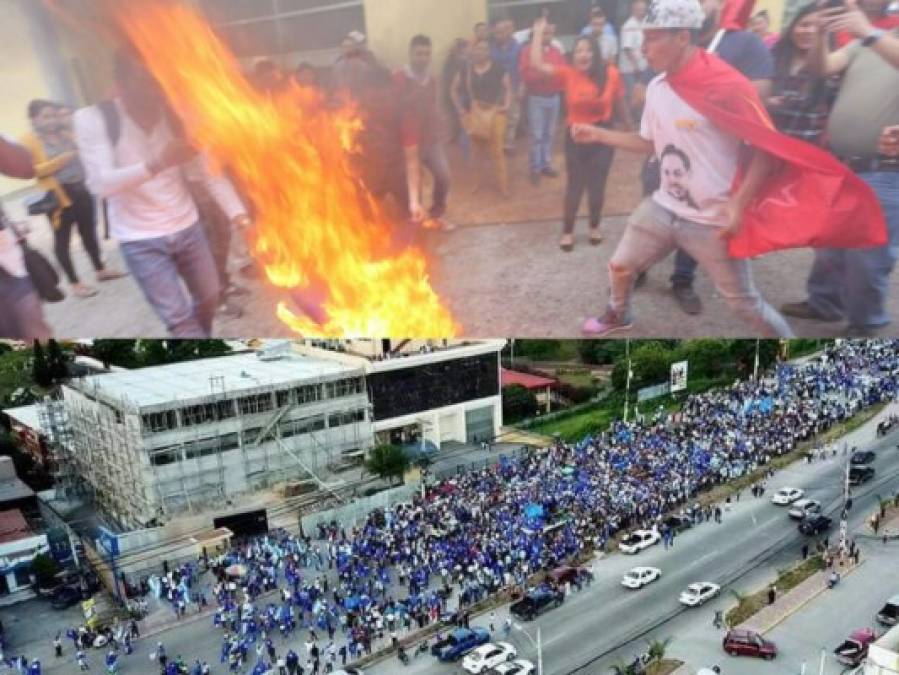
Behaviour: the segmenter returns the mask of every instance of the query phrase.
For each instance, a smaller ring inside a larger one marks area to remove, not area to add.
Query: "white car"
[[[801,498],[804,494],[803,490],[797,488],[785,487],[777,491],[771,498],[771,502],[776,505],[789,505]]]
[[[630,554],[635,554],[659,542],[661,538],[659,532],[655,530],[636,530],[624,538],[619,544],[619,548],[623,553]]]
[[[523,659],[519,659],[514,661],[502,663],[496,666],[490,671],[490,675],[533,675],[536,671],[536,666],[530,661]]]
[[[689,585],[679,596],[679,602],[687,606],[693,607],[700,606],[710,599],[718,595],[720,591],[720,586],[710,582],[697,582]]]
[[[517,650],[511,644],[504,642],[499,642],[482,645],[466,655],[462,661],[462,665],[463,669],[470,673],[477,674],[484,672],[502,663],[509,661],[513,661],[517,655]]]
[[[819,501],[810,499],[801,499],[796,501],[788,512],[788,516],[794,519],[801,520],[811,515],[818,515],[821,511],[821,504]]]
[[[661,574],[661,570],[653,567],[635,567],[626,573],[622,579],[622,585],[628,588],[634,589],[638,589],[660,578]]]

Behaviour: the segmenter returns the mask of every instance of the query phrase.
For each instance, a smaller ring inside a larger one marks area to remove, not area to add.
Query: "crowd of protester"
[[[692,287],[700,264],[737,313],[759,334],[787,336],[792,332],[783,315],[824,322],[846,321],[850,334],[873,335],[890,321],[886,306],[899,229],[899,35],[899,18],[885,0],[867,0],[854,7],[825,8],[815,0],[790,11],[779,36],[771,33],[768,13],[739,18],[730,0],[633,0],[623,22],[594,6],[568,51],[550,18],[522,31],[509,17],[478,26],[451,45],[437,81],[433,43],[426,34],[412,37],[407,65],[391,71],[377,56],[359,31],[350,32],[330,69],[303,63],[290,71],[270,58],[257,62],[249,76],[259,90],[273,94],[294,83],[323,91],[327,100],[342,100],[348,94],[356,100],[367,125],[353,159],[363,185],[392,209],[401,234],[415,236],[420,227],[453,230],[446,215],[453,181],[445,141],[459,144],[478,192],[491,184],[503,198],[527,189],[512,185],[510,162],[526,164],[533,189],[561,174],[554,162],[556,142],[564,145],[565,182],[560,247],[569,252],[575,245],[574,225],[586,192],[590,243],[600,245],[605,191],[616,147],[649,156],[642,175],[647,200],[630,216],[633,223],[672,219],[686,225],[674,235],[667,228],[651,228],[651,245],[638,245],[628,227],[610,267],[611,297],[607,313],[583,326],[588,334],[604,335],[631,327],[630,299],[649,267],[676,250],[671,282],[674,299],[687,314],[700,314],[703,303]],[[184,140],[180,125],[152,78],[130,54],[117,60],[117,99],[76,112],[50,101],[34,101],[27,111],[34,131],[24,139],[43,195],[33,212],[45,214],[53,231],[55,255],[75,296],[88,297],[98,291],[81,280],[69,253],[72,230],[77,229],[99,282],[121,274],[105,267],[98,240],[95,199],[104,200],[109,232],[118,242],[129,272],[173,337],[208,336],[216,312],[239,316],[240,271],[253,276],[245,251],[234,255],[252,216],[227,179],[205,174],[202,159]],[[747,144],[691,110],[658,73],[673,77],[697,50],[714,53],[750,81],[779,132],[829,151],[870,186],[887,221],[887,244],[854,248],[818,248],[807,285],[808,299],[773,309],[754,287],[748,260],[728,257],[725,241],[739,230],[741,214],[776,167],[766,151],[753,153],[753,178],[731,192]],[[4,292],[22,277],[16,250],[2,250]],[[514,156],[520,135],[527,136],[528,157]],[[424,204],[424,173],[432,177],[431,203]],[[690,136],[689,129],[707,127],[710,133]]]
[[[323,673],[387,647],[396,647],[409,633],[436,623],[467,625],[472,605],[502,589],[522,590],[534,583],[535,574],[586,560],[593,551],[606,549],[617,535],[636,528],[658,530],[669,548],[675,538],[664,522],[668,514],[684,515],[696,522],[722,522],[726,504],[700,504],[704,491],[760,469],[762,476],[750,492],[761,497],[771,462],[869,406],[896,400],[899,395],[899,341],[863,341],[831,346],[820,356],[801,364],[782,364],[758,380],[737,381],[731,386],[688,397],[680,409],[614,423],[608,430],[568,443],[514,457],[501,456],[497,464],[430,485],[423,497],[370,513],[362,524],[352,527],[335,521],[319,524],[316,532],[293,534],[280,530],[238,544],[216,559],[203,558],[168,569],[148,585],[179,620],[192,608],[214,607],[210,621],[221,636],[220,663],[233,672],[266,672],[283,664],[286,672]],[[135,624],[108,633],[109,642],[128,656],[138,634]],[[184,660],[158,643],[152,652],[163,673],[178,673]],[[84,653],[84,629],[69,631],[76,655]],[[820,443],[809,457],[825,454]],[[197,674],[205,664],[199,659],[192,666]]]

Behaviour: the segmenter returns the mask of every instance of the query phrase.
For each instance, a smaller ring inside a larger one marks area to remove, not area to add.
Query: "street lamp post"
[[[517,624],[513,624],[514,628],[524,635],[535,649],[537,654],[537,671],[536,675],[543,675],[542,643],[541,632],[541,628],[538,626],[536,630],[536,639],[533,638],[521,625],[516,623]]]

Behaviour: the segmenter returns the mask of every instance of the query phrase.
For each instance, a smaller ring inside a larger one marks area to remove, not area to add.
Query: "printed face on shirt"
[[[664,150],[660,161],[661,181],[662,187],[669,196],[693,208],[698,208],[690,193],[690,183],[692,178],[690,158],[681,150],[670,144]]]

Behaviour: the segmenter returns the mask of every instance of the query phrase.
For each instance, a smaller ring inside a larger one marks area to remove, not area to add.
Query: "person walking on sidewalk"
[[[105,107],[95,106],[79,110],[75,116],[75,134],[90,191],[107,200],[111,232],[118,241],[127,265],[146,298],[173,338],[207,338],[211,333],[214,316],[221,299],[222,290],[214,259],[198,211],[185,180],[191,177],[203,183],[230,219],[237,238],[251,225],[247,212],[227,178],[210,175],[200,155],[180,136],[175,118],[169,113],[163,93],[136,54],[122,49],[116,57],[115,78],[121,95]]]

